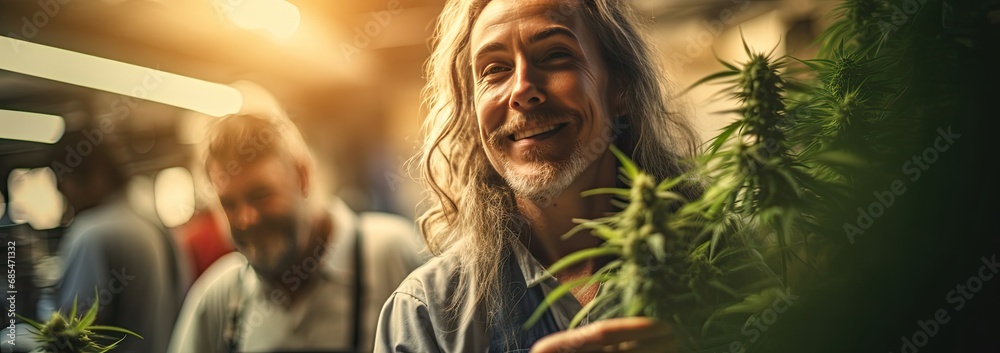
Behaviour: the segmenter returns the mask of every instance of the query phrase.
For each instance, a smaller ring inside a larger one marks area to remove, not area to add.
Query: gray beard
[[[589,161],[582,148],[577,148],[568,161],[556,163],[547,163],[540,166],[538,171],[531,175],[521,175],[510,172],[511,168],[507,167],[502,176],[517,197],[530,200],[542,207],[550,206],[557,197],[567,189],[593,161]]]

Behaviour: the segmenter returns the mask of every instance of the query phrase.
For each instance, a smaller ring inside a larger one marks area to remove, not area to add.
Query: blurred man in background
[[[379,309],[395,288],[409,272],[421,264],[419,238],[411,222],[397,216],[374,213],[356,214],[338,199],[327,202],[319,190],[313,160],[299,132],[285,114],[275,108],[265,112],[224,117],[209,130],[205,168],[227,218],[237,252],[224,256],[211,266],[194,285],[187,299],[169,351],[176,353],[302,351],[347,352],[371,351]]]
[[[116,326],[136,332],[144,338],[127,337],[115,351],[165,353],[188,283],[188,272],[183,262],[178,260],[178,248],[158,220],[150,220],[135,212],[128,204],[124,189],[128,179],[119,159],[115,157],[112,137],[94,127],[66,133],[54,147],[52,168],[57,177],[59,187],[75,216],[60,245],[61,275],[57,286],[55,306],[67,314],[77,298],[83,311],[97,300],[100,307],[95,324]]]

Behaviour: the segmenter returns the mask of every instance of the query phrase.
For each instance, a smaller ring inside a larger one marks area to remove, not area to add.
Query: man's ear
[[[310,188],[310,179],[309,168],[305,164],[300,162],[301,163],[296,163],[296,169],[298,177],[299,186],[300,194],[305,198],[309,196]]]

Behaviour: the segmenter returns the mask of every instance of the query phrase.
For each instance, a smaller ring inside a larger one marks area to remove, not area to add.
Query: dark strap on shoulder
[[[355,280],[353,291],[354,302],[353,325],[352,347],[355,352],[360,352],[361,332],[361,317],[363,310],[363,261],[361,227],[361,220],[360,216],[356,216],[356,225],[354,234],[355,240],[354,258]]]
[[[225,342],[228,353],[238,353],[241,339],[241,331],[243,316],[243,312],[248,304],[247,301],[248,296],[243,295],[244,285],[244,278],[251,269],[249,262],[238,272],[237,282],[236,286],[230,293],[229,302],[227,308],[230,313],[228,325],[223,331],[223,338]]]

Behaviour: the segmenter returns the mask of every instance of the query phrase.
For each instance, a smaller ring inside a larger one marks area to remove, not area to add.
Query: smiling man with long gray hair
[[[447,3],[437,25],[431,57],[426,67],[428,116],[424,124],[425,140],[419,160],[424,183],[432,192],[431,206],[419,222],[428,247],[437,257],[410,275],[384,306],[376,340],[376,352],[467,352],[532,350],[539,351],[671,350],[678,342],[669,325],[642,318],[604,320],[566,331],[570,318],[597,295],[600,285],[579,287],[553,304],[550,311],[530,330],[520,328],[542,299],[560,284],[590,275],[604,264],[601,260],[588,261],[549,277],[546,268],[567,254],[601,244],[598,238],[583,234],[566,241],[560,237],[574,226],[573,218],[597,218],[615,210],[607,197],[580,198],[582,191],[616,185],[617,162],[609,148],[613,144],[631,156],[637,164],[660,179],[685,172],[684,159],[694,154],[696,136],[668,99],[665,81],[626,1],[598,1],[548,0],[454,0]],[[691,198],[698,190],[680,190]]]

